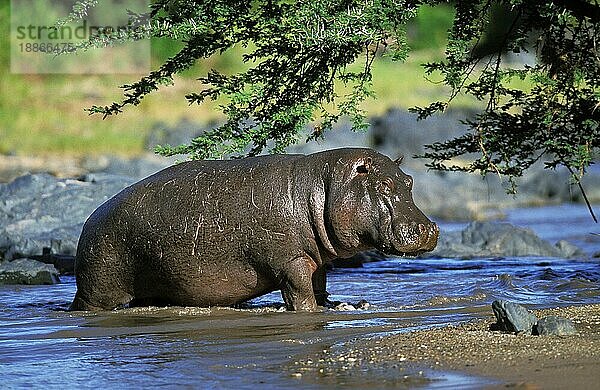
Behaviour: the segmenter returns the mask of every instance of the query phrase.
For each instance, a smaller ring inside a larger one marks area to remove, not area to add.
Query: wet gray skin
[[[413,254],[434,250],[440,230],[415,205],[412,199],[412,178],[400,170],[399,163],[370,149],[337,149],[309,155],[275,155],[225,161],[190,161],[167,168],[125,189],[99,207],[86,222],[78,244],[76,264],[77,291],[71,310],[102,310],[128,306],[157,305],[197,306],[201,307],[233,305],[280,289],[288,310],[312,311],[325,304],[327,296],[325,266],[331,259],[348,257],[360,251],[375,248],[392,255]]]

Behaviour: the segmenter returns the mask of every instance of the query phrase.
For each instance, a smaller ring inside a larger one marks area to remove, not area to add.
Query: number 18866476
[[[58,54],[67,52],[71,52],[75,50],[75,46],[72,42],[52,43],[33,43],[30,42],[26,43],[19,43],[19,50],[24,53],[36,52],[45,53],[51,53]]]

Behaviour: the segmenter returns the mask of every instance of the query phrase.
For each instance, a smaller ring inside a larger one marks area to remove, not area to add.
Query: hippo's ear
[[[367,157],[363,162],[363,164],[362,165],[358,165],[356,169],[359,174],[366,174],[370,172],[372,168],[372,159],[371,157]]]
[[[404,157],[404,155],[401,155],[396,159],[394,161],[398,166],[400,166],[403,161]]]

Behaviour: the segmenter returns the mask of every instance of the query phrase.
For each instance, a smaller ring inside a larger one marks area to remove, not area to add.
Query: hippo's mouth
[[[401,256],[416,256],[426,252],[432,251],[436,247],[439,234],[439,229],[437,225],[433,223],[419,223],[414,222],[410,223],[397,224],[390,223],[384,234],[388,236],[383,241],[383,247],[379,249],[387,254]]]

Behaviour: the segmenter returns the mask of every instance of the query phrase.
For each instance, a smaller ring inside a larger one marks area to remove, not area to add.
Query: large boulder
[[[60,283],[58,272],[53,265],[45,264],[31,259],[24,258],[16,260],[0,262],[0,285],[12,285],[16,284],[31,285],[43,285]]]
[[[556,246],[538,237],[532,230],[507,223],[489,222],[471,222],[463,231],[441,232],[436,249],[423,256],[427,257],[464,258],[489,257],[515,257],[538,256],[564,258],[585,256],[583,252],[573,245],[566,242],[559,242]]]
[[[504,217],[504,210],[514,208],[560,204],[567,202],[583,202],[583,196],[579,188],[571,184],[570,175],[566,169],[561,169],[554,171],[543,170],[541,166],[536,166],[516,180],[518,184],[516,196],[507,195],[506,177],[501,178],[497,175],[490,174],[485,177],[478,175],[461,172],[445,172],[425,171],[411,168],[405,170],[414,177],[414,187],[413,191],[415,202],[427,215],[444,220],[460,220],[464,221],[497,219]],[[582,181],[588,199],[593,203],[600,203],[600,173],[590,170]]]
[[[51,175],[43,174],[28,174],[17,178],[10,183],[0,184],[0,256],[7,260],[34,255],[42,255],[45,248],[49,248],[52,254],[74,255],[83,223],[95,208],[126,186],[136,180],[130,177],[111,175],[87,175],[80,180],[66,179],[59,179]]]
[[[428,215],[442,220],[465,221],[495,219],[505,217],[503,209],[513,206],[497,176],[489,175],[485,177],[459,172],[429,172],[417,170],[406,170],[414,177],[413,197],[416,205]],[[523,195],[522,200],[527,195]]]
[[[578,186],[573,184],[570,172],[565,168],[561,168],[553,170],[542,169],[541,166],[537,166],[526,174],[520,181],[519,191],[526,194],[532,198],[532,204],[557,204],[567,202],[571,202],[584,203],[584,198],[582,193]],[[581,182],[583,188],[589,201],[593,203],[600,203],[600,172],[596,169],[590,169],[582,179]]]

